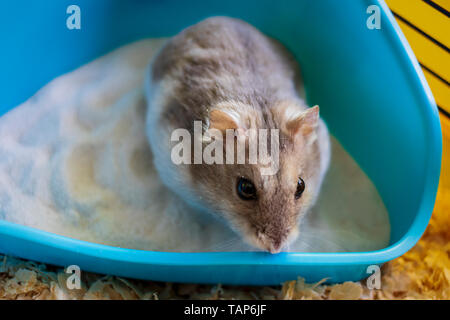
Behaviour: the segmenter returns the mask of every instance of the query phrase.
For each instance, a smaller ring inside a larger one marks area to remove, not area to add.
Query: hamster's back
[[[152,84],[156,84],[163,80],[169,81],[176,100],[200,120],[206,116],[205,109],[221,101],[231,100],[254,105],[262,106],[271,102],[291,98],[295,93],[298,69],[291,55],[280,45],[267,37],[255,28],[247,23],[237,19],[225,17],[212,17],[184,30],[169,41],[153,62],[150,76]]]

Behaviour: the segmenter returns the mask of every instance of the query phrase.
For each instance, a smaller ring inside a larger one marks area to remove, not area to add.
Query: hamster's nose
[[[280,253],[281,249],[281,247],[275,247],[271,246],[269,250],[270,253],[272,254],[276,254]]]
[[[269,245],[268,251],[272,254],[276,254],[281,252],[282,246],[282,245],[281,241],[277,241],[270,244]]]

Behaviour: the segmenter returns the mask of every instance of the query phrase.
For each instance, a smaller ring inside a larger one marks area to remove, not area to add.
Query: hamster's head
[[[209,115],[208,132],[213,132],[211,141],[222,142],[214,147],[204,143],[203,148],[203,163],[189,166],[189,178],[185,182],[194,193],[197,203],[228,221],[233,229],[239,233],[247,243],[257,248],[274,253],[278,253],[298,236],[300,219],[315,202],[326,167],[320,141],[317,133],[320,123],[318,106],[306,109],[285,103],[267,111],[267,114],[260,114],[250,107],[233,106],[214,108]],[[207,164],[204,159],[208,153],[223,158],[223,164],[217,163]],[[256,142],[258,150],[256,160],[251,156],[255,151],[251,144]],[[245,150],[245,161],[238,157],[241,149]],[[235,136],[227,135],[229,130],[233,130]],[[267,152],[261,152],[264,147]]]

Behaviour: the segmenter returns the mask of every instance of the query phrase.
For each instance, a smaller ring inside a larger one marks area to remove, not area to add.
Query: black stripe
[[[399,15],[395,12],[391,10],[391,11],[394,15],[397,18],[419,33],[421,34],[437,45],[443,49],[447,52],[450,53],[450,52],[449,48],[437,40],[430,36],[420,29],[418,28],[407,20]]]
[[[439,111],[448,118],[450,119],[450,113],[448,112],[444,109],[438,105],[437,106]]]
[[[438,79],[443,82],[448,86],[450,86],[450,84],[447,80],[443,78],[427,67],[420,62],[419,61],[420,66],[431,74]]]
[[[422,0],[426,3],[435,9],[442,13],[448,17],[450,17],[450,12],[446,10],[446,9],[442,7],[430,0]]]

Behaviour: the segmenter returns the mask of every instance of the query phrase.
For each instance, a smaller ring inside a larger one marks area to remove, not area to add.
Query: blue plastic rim
[[[167,1],[113,1],[109,0],[47,1],[32,2],[20,0],[5,3],[0,13],[2,48],[0,63],[0,116],[23,102],[52,79],[124,44],[147,37],[170,36],[204,18],[215,15],[225,15],[241,18],[284,43],[294,54],[301,65],[309,104],[319,104],[332,133],[336,136],[374,182],[389,212],[391,225],[391,242],[388,248],[371,252],[349,253],[283,253],[276,255],[243,252],[229,253],[174,253],[131,250],[84,242],[6,222],[0,220],[0,252],[60,266],[79,265],[82,270],[143,279],[180,282],[274,285],[301,276],[310,282],[328,278],[333,282],[359,280],[368,276],[367,267],[375,264],[379,265],[403,254],[417,242],[428,224],[434,204],[439,179],[442,143],[438,113],[433,97],[415,57],[385,3],[378,0],[335,1],[331,0],[311,1],[307,0],[273,1],[268,0],[192,1],[171,0]],[[82,30],[67,30],[66,25],[66,7],[75,3],[81,8]],[[378,5],[381,10],[381,29],[369,30],[365,24],[369,14],[365,12],[369,5]]]

